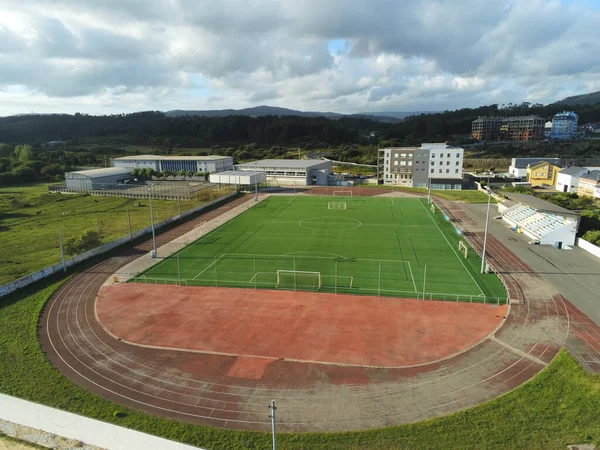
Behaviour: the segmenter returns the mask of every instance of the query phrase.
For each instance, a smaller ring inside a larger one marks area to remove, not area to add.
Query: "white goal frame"
[[[353,193],[352,190],[334,190],[333,192],[333,196],[336,197],[353,197]]]
[[[297,286],[296,274],[308,275],[316,275],[318,282],[315,290],[317,291],[321,289],[322,283],[321,273],[319,272],[306,271],[290,270],[276,270],[277,279],[276,288],[280,288],[281,281],[280,274],[294,274],[294,290]],[[299,285],[302,286],[307,286],[305,285]]]
[[[459,241],[458,248],[459,252],[464,252],[464,255],[465,259],[468,258],[468,248],[466,244],[462,241]]]
[[[328,202],[328,209],[331,210],[345,210],[347,209],[347,205],[346,202]]]

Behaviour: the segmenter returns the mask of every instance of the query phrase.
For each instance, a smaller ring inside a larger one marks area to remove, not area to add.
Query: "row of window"
[[[432,168],[430,171],[431,174],[435,173],[435,169]],[[448,174],[450,173],[450,169],[446,169],[445,173]],[[438,169],[438,173],[443,173],[443,169]],[[455,172],[453,173],[457,174],[459,173],[459,169],[455,169]]]
[[[431,153],[431,158],[435,158],[435,153]],[[460,158],[460,153],[456,153],[456,158]],[[442,153],[441,152],[439,157],[442,158],[444,157],[444,154]],[[451,157],[451,153],[447,153],[447,157],[449,158]]]
[[[399,166],[397,165],[406,166],[404,165],[412,166],[413,162],[411,161],[401,161],[395,160],[394,162],[394,166]]]
[[[457,161],[455,162],[455,166],[459,166],[461,162]],[[451,162],[452,161],[446,161],[446,165],[449,166]],[[431,166],[433,166],[435,165],[435,161],[431,161]],[[443,165],[444,163],[444,161],[439,161],[439,165]]]

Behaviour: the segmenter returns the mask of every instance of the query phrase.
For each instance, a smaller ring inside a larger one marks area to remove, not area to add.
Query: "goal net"
[[[331,210],[346,210],[347,208],[346,202],[328,202],[328,209]]]
[[[340,197],[344,197],[342,196],[349,197],[353,197],[353,194],[351,190],[339,190],[335,191],[334,189],[333,194],[333,196]]]
[[[468,256],[468,248],[464,242],[463,241],[459,241],[458,248],[459,251],[464,254],[464,257],[467,258]]]
[[[313,291],[318,291],[321,287],[321,273],[319,272],[300,271],[288,270],[277,270],[277,281],[276,288],[281,289],[306,290]]]

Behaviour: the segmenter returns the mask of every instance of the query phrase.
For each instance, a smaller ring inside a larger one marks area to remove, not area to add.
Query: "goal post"
[[[290,270],[276,270],[277,278],[277,282],[275,287],[278,289],[285,289],[317,291],[321,289],[322,283],[321,272],[302,271]]]
[[[459,241],[458,248],[459,252],[463,253],[465,258],[469,257],[468,256],[468,248],[466,244],[462,241]]]
[[[328,202],[328,209],[331,210],[345,210],[347,209],[347,205],[346,202]]]
[[[333,196],[338,197],[353,197],[353,192],[350,190],[334,190],[333,192]]]

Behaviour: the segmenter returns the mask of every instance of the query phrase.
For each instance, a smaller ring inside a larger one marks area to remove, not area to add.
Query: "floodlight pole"
[[[272,430],[272,440],[273,450],[276,450],[277,446],[276,445],[276,412],[277,408],[275,405],[275,400],[272,400],[270,405],[267,407],[273,412],[268,416],[271,418]]]
[[[157,251],[156,240],[154,224],[153,210],[152,201],[152,190],[154,186],[149,187],[149,201],[151,216],[151,225],[152,231],[153,247],[152,258],[156,258],[157,256]]]
[[[66,273],[66,265],[65,261],[64,250],[63,245],[61,232],[59,227],[58,232],[59,244],[61,252],[61,257],[63,269]]]
[[[488,179],[487,189],[488,193],[488,199],[486,217],[484,232],[484,239],[482,252],[482,256],[481,273],[485,273],[485,264],[487,240],[488,231],[489,217],[491,198],[491,191],[489,185],[489,176]]]

